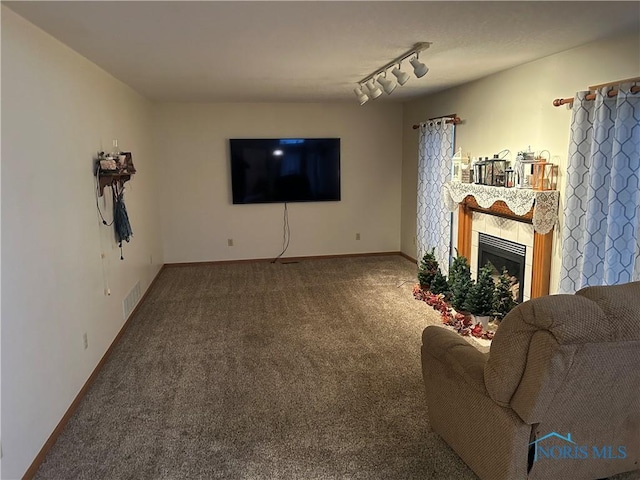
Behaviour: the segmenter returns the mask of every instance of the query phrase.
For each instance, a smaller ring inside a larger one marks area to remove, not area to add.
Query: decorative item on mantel
[[[558,166],[543,159],[542,161],[538,161],[533,164],[532,189],[543,191],[550,190],[556,190],[557,184]]]
[[[459,204],[463,202],[466,197],[470,195],[474,197],[479,207],[489,209],[496,201],[503,201],[515,215],[524,216],[533,208],[532,223],[535,231],[541,234],[545,234],[551,231],[558,221],[558,212],[559,194],[558,190],[539,191],[528,189],[505,188],[482,185],[448,182],[443,185],[442,193],[445,207],[452,212],[457,210]]]
[[[515,185],[515,173],[514,169],[508,167],[505,171],[505,185],[503,185],[507,188],[513,188]]]
[[[536,161],[535,153],[529,149],[530,150],[518,152],[516,159],[516,187],[524,189],[531,189],[532,187],[531,181],[533,174],[533,165]]]
[[[473,165],[473,174],[474,184],[479,185],[484,185],[486,180],[486,162],[480,157]]]
[[[509,153],[508,148],[498,153],[493,155],[491,159],[487,156],[483,161],[481,156],[474,164],[474,176],[475,184],[494,186],[505,186],[506,178],[506,173],[508,161],[506,158]]]
[[[469,157],[462,154],[462,148],[459,148],[458,150],[452,158],[452,181],[469,183],[470,181],[469,175],[470,167],[470,162]]]
[[[510,151],[506,149],[498,153],[493,155],[493,158],[489,160],[488,167],[488,175],[490,172],[490,180],[485,183],[493,186],[504,187],[505,185],[505,174],[508,162],[506,158]]]
[[[466,157],[467,163],[461,165],[461,183],[473,183],[473,172],[472,163],[469,158],[470,157]]]

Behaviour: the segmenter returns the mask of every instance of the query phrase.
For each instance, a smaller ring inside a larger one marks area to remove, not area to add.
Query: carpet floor
[[[78,408],[37,473],[36,479],[300,479],[365,478],[476,479],[475,475],[429,427],[420,368],[421,332],[427,324],[438,322],[437,313],[412,297],[416,265],[399,256],[307,260],[288,264],[248,263],[165,268]]]
[[[417,266],[399,256],[316,259],[284,264],[252,263],[166,267],[131,320],[129,326],[38,471],[35,478],[60,480],[157,479],[416,479],[461,480],[478,478],[429,426],[420,367],[421,330],[440,321],[437,313],[411,296]]]

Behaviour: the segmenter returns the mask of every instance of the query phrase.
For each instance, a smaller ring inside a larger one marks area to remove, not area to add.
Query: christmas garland
[[[416,284],[413,289],[413,295],[415,299],[424,301],[434,309],[440,312],[441,317],[443,324],[450,326],[457,332],[463,336],[471,336],[491,340],[494,336],[496,332],[490,331],[485,331],[480,323],[473,324],[472,317],[454,311],[451,307],[444,299],[444,295],[440,294],[434,294],[421,288],[419,284]]]

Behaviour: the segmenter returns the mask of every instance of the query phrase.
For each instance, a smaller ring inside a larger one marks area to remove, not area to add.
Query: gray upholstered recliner
[[[514,309],[502,322],[493,340],[489,354],[481,353],[454,332],[437,326],[428,327],[423,331],[422,364],[430,422],[433,428],[482,480],[553,479],[597,479],[628,471],[640,470],[640,282],[615,286],[586,288],[573,295],[554,295],[528,301]]]

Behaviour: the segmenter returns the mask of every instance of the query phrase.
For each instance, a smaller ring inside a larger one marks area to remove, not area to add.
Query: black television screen
[[[234,204],[290,202],[340,201],[340,138],[283,138],[281,139],[230,139],[232,194]]]

